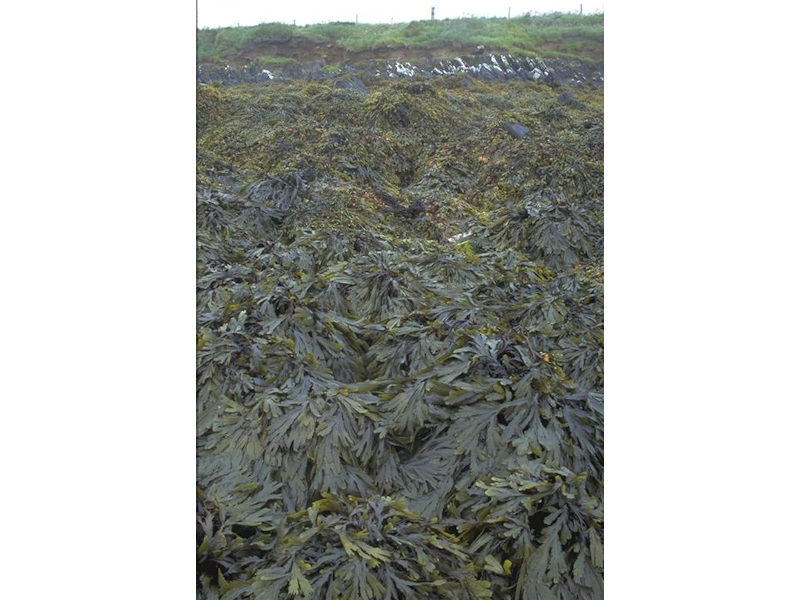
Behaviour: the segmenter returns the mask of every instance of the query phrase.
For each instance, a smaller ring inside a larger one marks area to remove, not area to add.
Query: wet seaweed
[[[199,599],[260,600],[358,598],[467,600],[477,598],[602,598],[603,581],[603,220],[602,90],[575,90],[576,102],[556,104],[556,92],[540,84],[460,87],[444,82],[378,83],[365,94],[316,83],[198,88],[197,265],[197,581]],[[511,138],[502,126],[510,121],[530,128],[525,138]]]

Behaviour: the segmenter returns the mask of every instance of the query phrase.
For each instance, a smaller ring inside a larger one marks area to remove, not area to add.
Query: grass
[[[315,45],[331,45],[338,50],[356,53],[382,50],[429,49],[483,45],[492,51],[547,57],[565,57],[594,62],[602,61],[604,26],[604,14],[584,15],[554,13],[545,15],[526,15],[509,19],[501,18],[476,18],[422,21],[393,24],[326,23],[299,27],[277,23],[264,23],[256,26],[198,30],[197,35],[197,63],[232,61],[254,56],[277,56],[290,39],[294,45],[307,45],[312,51]]]

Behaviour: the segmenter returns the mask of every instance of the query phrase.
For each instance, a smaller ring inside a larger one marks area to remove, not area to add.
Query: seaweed
[[[198,88],[197,266],[197,597],[233,600],[367,598],[464,600],[478,598],[602,598],[603,578],[603,232],[602,91],[576,90],[580,102],[556,104],[554,91],[540,84],[454,86],[451,81],[377,83],[366,94],[316,82]],[[530,128],[524,139],[511,138],[502,125],[512,121]]]

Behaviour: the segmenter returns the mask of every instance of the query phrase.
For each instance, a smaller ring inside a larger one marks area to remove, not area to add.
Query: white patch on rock
[[[411,66],[409,63],[402,65],[397,61],[395,64],[395,69],[398,74],[402,74],[409,77],[413,77],[416,72],[416,68]]]
[[[448,242],[453,243],[459,242],[470,237],[472,235],[472,231],[466,231],[468,232],[463,232],[455,235],[447,239]]]

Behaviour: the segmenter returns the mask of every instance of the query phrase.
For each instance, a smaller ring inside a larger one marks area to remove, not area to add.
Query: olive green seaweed
[[[364,94],[328,83],[298,82],[197,88],[197,595],[207,600],[371,599],[522,600],[603,598],[603,91],[589,88],[570,89],[577,102],[560,104],[557,91],[539,83],[446,80],[378,82]],[[515,140],[503,128],[510,122],[529,127],[528,136]]]

